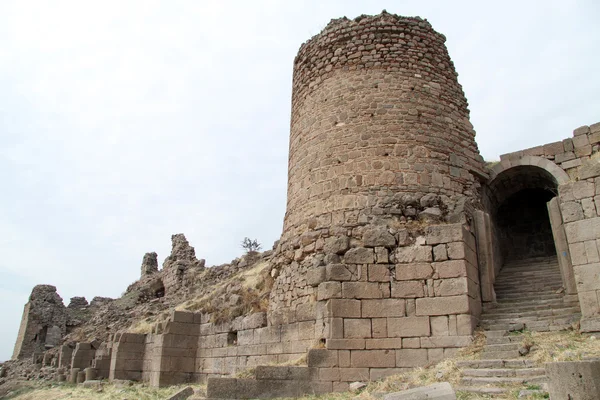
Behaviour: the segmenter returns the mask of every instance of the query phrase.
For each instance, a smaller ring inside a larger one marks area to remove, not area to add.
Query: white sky
[[[143,253],[157,250],[161,264],[170,251],[170,234],[183,232],[209,266],[227,262],[243,253],[238,243],[246,236],[257,238],[267,249],[280,236],[285,206],[292,63],[299,46],[323,28],[331,18],[379,13],[383,8],[397,14],[427,18],[444,35],[469,103],[481,153],[489,161],[504,153],[570,137],[575,127],[600,121],[600,3],[596,1],[457,1],[256,1],[44,1],[8,0],[0,2],[0,180],[2,188],[0,207],[0,361],[11,357],[22,310],[33,285],[43,283],[56,285],[66,304],[73,295],[118,297],[138,275]]]

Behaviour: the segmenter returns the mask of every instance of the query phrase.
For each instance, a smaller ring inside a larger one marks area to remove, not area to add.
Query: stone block
[[[555,155],[563,152],[564,150],[564,146],[562,141],[557,141],[559,142],[555,142],[543,145],[543,154],[549,156]]]
[[[396,351],[396,367],[406,367],[408,368],[425,366],[428,362],[428,354],[426,349],[401,349]]]
[[[566,152],[569,151],[573,151],[574,149],[573,143],[571,138],[567,138],[569,139],[564,139],[563,142],[564,149]]]
[[[600,315],[600,306],[598,296],[596,290],[589,291],[579,291],[578,295],[582,316],[585,318],[594,317]]]
[[[593,178],[600,176],[600,160],[596,159],[592,159],[587,162],[583,164],[579,171],[579,177],[581,180]]]
[[[189,323],[194,323],[194,314],[193,312],[183,311],[179,311],[175,310],[171,312],[170,320],[174,322]]]
[[[419,316],[416,317],[388,318],[387,328],[389,337],[409,337],[430,336],[430,325],[429,318]]]
[[[582,360],[584,361],[561,362],[549,363],[545,364],[546,375],[548,378],[548,391],[552,399],[566,399],[589,400],[597,399],[600,392],[600,360]]]
[[[563,218],[563,222],[566,223],[580,220],[584,218],[583,211],[581,204],[578,202],[572,201],[562,203],[560,207],[562,216]]]
[[[316,349],[309,349],[307,356],[307,365],[310,367],[317,367],[321,368],[330,367],[338,367],[338,350]]]
[[[402,348],[407,349],[419,349],[420,347],[420,338],[418,337],[414,337],[410,338],[402,338]]]
[[[591,291],[600,289],[600,263],[589,263],[589,264],[574,266],[575,277],[577,281],[577,288],[578,292]]]
[[[327,339],[326,346],[328,350],[348,350],[361,349],[365,349],[365,339]]]
[[[370,264],[374,263],[375,259],[374,255],[374,251],[372,248],[368,248],[356,247],[358,248],[353,248],[349,250],[345,253],[344,258],[345,263],[352,264]]]
[[[340,369],[336,367],[334,368],[319,368],[318,371],[318,380],[325,381],[339,381],[340,379]]]
[[[192,324],[188,323],[174,322],[171,321],[166,324],[164,331],[164,334],[190,335],[200,335],[200,325]]]
[[[342,282],[342,297],[348,299],[354,299],[384,298],[390,296],[390,288],[389,283],[365,282]]]
[[[457,335],[462,336],[467,336],[472,335],[477,325],[477,319],[469,314],[464,314],[460,315],[456,315],[456,323]]]
[[[331,317],[354,318],[361,318],[361,301],[352,299],[332,299],[328,301],[326,306],[327,310],[327,316]]]
[[[387,248],[383,247],[377,247],[375,248],[375,252],[376,262],[379,264],[385,264],[389,263],[389,252]]]
[[[345,253],[349,248],[350,244],[350,240],[348,236],[339,236],[335,237],[331,237],[326,239],[323,250],[327,254],[338,254],[340,255]]]
[[[587,219],[576,221],[569,223],[565,224],[565,230],[569,244],[591,240],[600,239],[600,216],[595,218]]]
[[[446,244],[440,244],[433,247],[433,260],[436,261],[446,261],[448,258],[448,252],[446,246]]]
[[[344,338],[354,339],[363,338],[371,338],[371,320],[367,318],[354,319],[348,318],[344,318]]]
[[[428,246],[412,245],[414,246],[399,247],[395,250],[394,258],[397,263],[432,262],[433,260],[432,246]]]
[[[438,280],[434,280],[434,293],[435,297],[452,296],[467,294],[469,290],[468,283],[468,278],[464,277],[458,278],[449,278]]]
[[[301,321],[305,321],[314,320],[316,314],[315,303],[305,303],[297,305],[296,310],[296,321],[300,322]]]
[[[267,314],[264,312],[260,312],[258,313],[254,313],[247,316],[243,318],[242,323],[242,328],[243,330],[260,328],[267,325]]]
[[[437,279],[454,278],[459,277],[463,277],[467,276],[467,262],[464,260],[451,260],[443,262],[435,263],[432,264],[434,271],[433,277]]]
[[[449,336],[449,325],[448,316],[436,316],[434,317],[430,317],[431,333],[434,336]]]
[[[366,349],[398,349],[402,348],[402,338],[379,338],[377,339],[367,339],[365,342]]]
[[[319,301],[337,298],[342,298],[342,286],[340,282],[324,282],[319,285],[317,291],[317,297]]]
[[[559,164],[575,159],[575,155],[573,151],[574,150],[572,146],[572,141],[570,141],[571,149],[572,150],[566,151],[563,153],[556,154],[555,158],[555,162]]]
[[[340,368],[340,380],[344,382],[363,382],[369,380],[369,368]]]
[[[573,183],[573,194],[576,199],[581,199],[595,196],[595,188],[594,183],[586,180],[581,180]]]
[[[574,243],[569,245],[569,249],[571,260],[573,265],[578,265],[587,264],[588,261],[586,253],[585,242],[580,242],[578,243]]]
[[[416,315],[419,316],[444,315],[459,314],[464,314],[469,313],[469,297],[466,295],[461,295],[459,296],[436,297],[432,298],[422,298],[416,299]]]
[[[380,338],[387,337],[387,319],[385,318],[373,318],[372,321],[372,336],[375,338]]]
[[[574,129],[573,134],[574,138],[576,136],[587,135],[590,131],[590,127],[586,125]]]
[[[587,259],[588,263],[595,263],[600,262],[600,259],[598,250],[597,245],[595,240],[591,241],[588,241],[584,242],[586,254]]]
[[[396,363],[395,350],[351,350],[351,367],[355,368],[368,367],[373,367],[386,368],[395,367]]]
[[[389,282],[391,278],[390,270],[388,265],[378,264],[368,265],[368,280],[371,282]]]
[[[313,269],[308,270],[306,276],[307,284],[314,287],[314,286],[318,286],[318,285],[326,280],[326,271],[325,267],[321,266],[322,267],[311,268]]]
[[[430,385],[399,392],[391,393],[384,396],[382,400],[456,400],[456,395],[449,382],[443,382],[441,383],[437,383]]]
[[[464,235],[466,232],[462,224],[448,224],[444,225],[436,225],[427,227],[426,236],[426,243],[429,245],[434,245],[442,243],[447,243],[460,241],[464,241]]]
[[[421,348],[455,348],[466,347],[470,345],[473,340],[473,336],[432,336],[428,337],[420,337],[421,344]]]
[[[414,298],[423,297],[425,294],[424,290],[424,285],[423,281],[402,281],[400,282],[395,282],[391,284],[391,296],[395,298]]]
[[[588,144],[578,148],[575,148],[575,155],[580,158],[584,157],[589,156],[592,154],[592,146]]]
[[[259,380],[289,380],[306,381],[311,379],[317,373],[315,369],[301,366],[257,366],[255,370],[255,377]]]
[[[380,246],[385,247],[391,247],[396,245],[396,240],[394,236],[389,232],[385,226],[372,226],[365,229],[362,239],[364,247],[376,247]]]
[[[330,264],[325,267],[326,269],[326,280],[331,281],[355,281],[359,280],[358,266],[354,264]]]
[[[396,264],[395,271],[395,279],[399,281],[410,280],[428,279],[434,276],[434,270],[430,263],[412,263],[408,264]]]
[[[394,299],[362,300],[362,318],[395,317],[401,317],[405,316],[405,299]]]

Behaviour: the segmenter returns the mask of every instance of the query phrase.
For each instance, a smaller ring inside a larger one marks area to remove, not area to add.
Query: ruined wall
[[[12,358],[15,359],[29,357],[35,352],[42,352],[49,348],[59,345],[66,332],[67,324],[69,320],[69,316],[60,296],[56,292],[56,287],[49,285],[37,285],[33,289],[28,302],[25,306]]]

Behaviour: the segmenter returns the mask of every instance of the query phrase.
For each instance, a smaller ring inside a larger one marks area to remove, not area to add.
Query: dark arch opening
[[[495,226],[499,249],[504,263],[516,260],[537,257],[546,257],[556,255],[553,235],[547,208],[547,202],[557,195],[557,183],[555,178],[545,169],[535,166],[517,166],[506,170],[499,174],[488,186],[488,200]]]
[[[515,260],[539,257],[547,257],[556,255],[553,235],[546,205],[555,195],[551,192],[536,188],[531,189],[524,189],[512,195],[501,204],[496,213],[496,219],[500,233],[501,247],[505,262]]]

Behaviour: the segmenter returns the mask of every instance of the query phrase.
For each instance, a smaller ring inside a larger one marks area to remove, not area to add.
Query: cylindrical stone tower
[[[428,193],[442,195],[447,210],[462,197],[473,197],[478,184],[475,176],[482,170],[482,162],[474,139],[475,133],[469,121],[468,105],[444,43],[445,37],[435,31],[427,20],[384,13],[374,16],[365,16],[350,20],[346,18],[332,20],[323,31],[302,45],[294,63],[287,207],[282,238],[282,244],[307,232],[347,224],[349,220],[367,223],[372,216],[384,210],[402,210]]]

